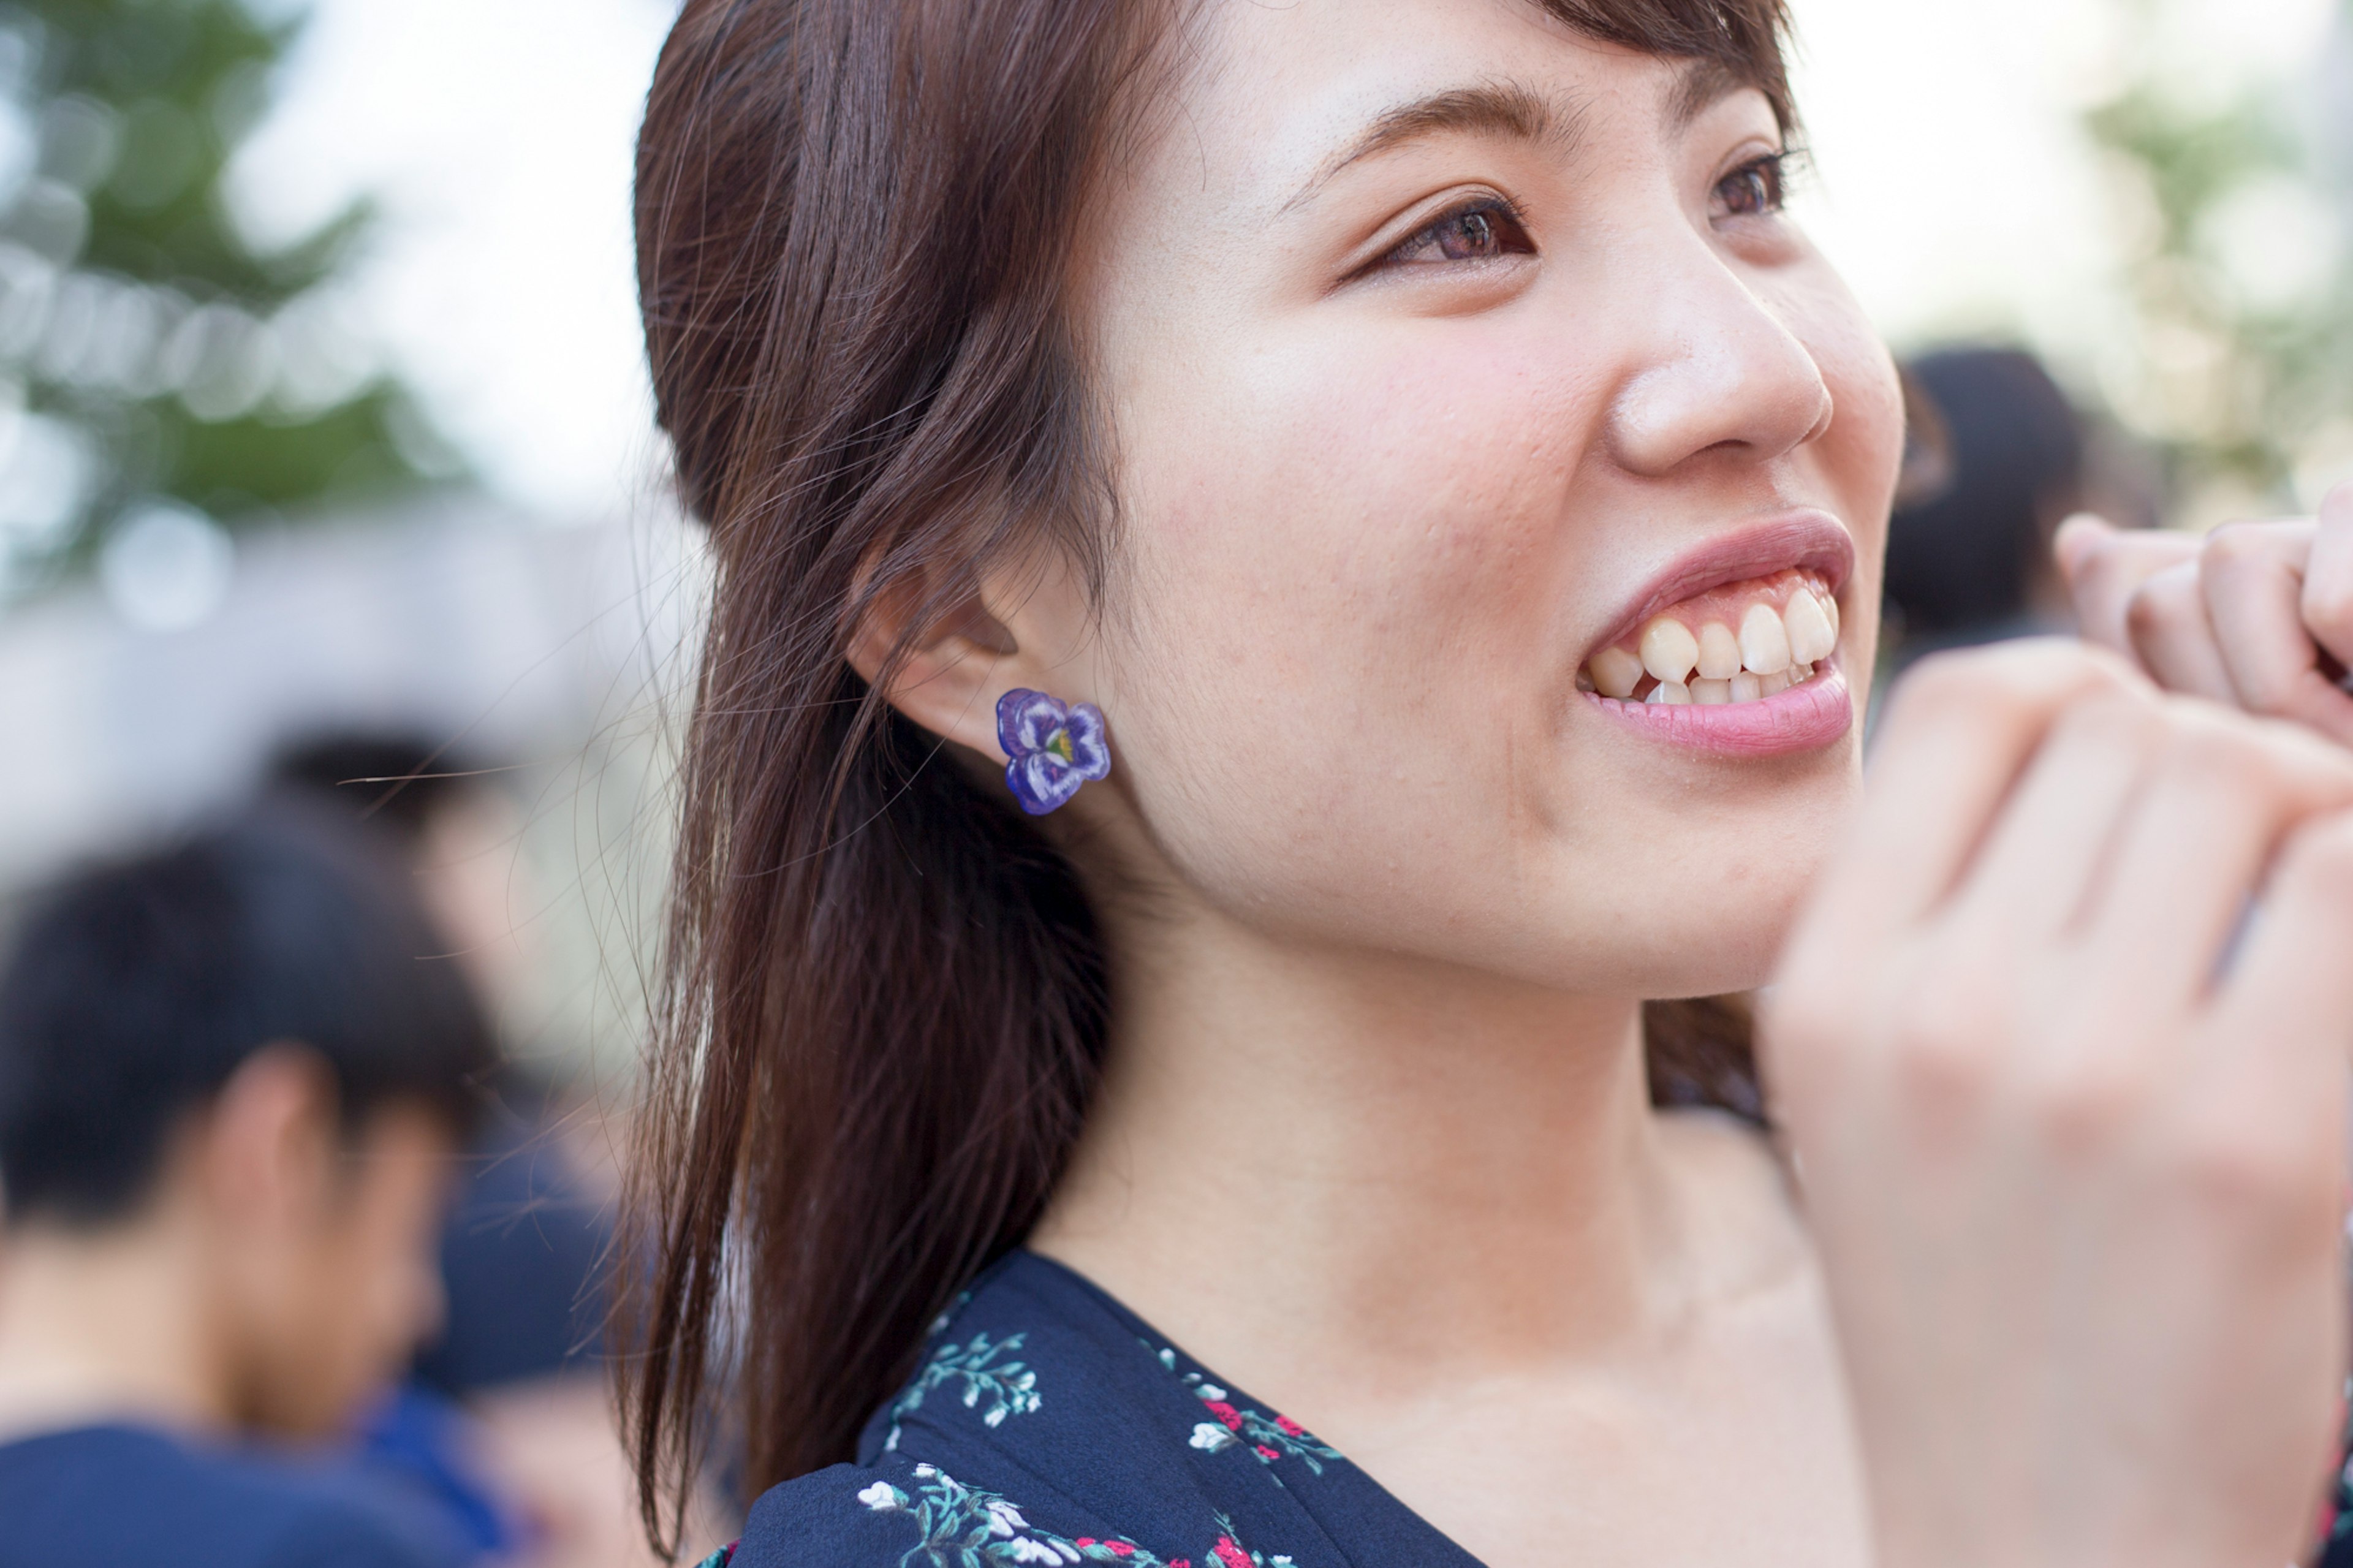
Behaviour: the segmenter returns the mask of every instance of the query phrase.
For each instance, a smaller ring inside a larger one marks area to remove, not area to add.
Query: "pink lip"
[[[1584,656],[1620,641],[1661,611],[1708,589],[1793,568],[1820,573],[1834,595],[1853,570],[1853,544],[1845,529],[1829,512],[1804,508],[1742,527],[1694,548],[1664,567],[1637,593],[1631,607]]]
[[[1814,679],[1761,700],[1716,705],[1643,703],[1581,694],[1609,718],[1662,742],[1727,756],[1763,757],[1816,750],[1834,742],[1848,732],[1853,723],[1852,697],[1833,657],[1820,666]]]

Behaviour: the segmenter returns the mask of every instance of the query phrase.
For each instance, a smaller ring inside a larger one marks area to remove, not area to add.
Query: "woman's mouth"
[[[1841,624],[1835,596],[1822,574],[1801,566],[1711,587],[1649,616],[1635,630],[1594,652],[1578,673],[1577,685],[1598,707],[1664,740],[1744,756],[1813,749],[1843,736],[1852,721],[1851,696],[1835,662]]]
[[[1580,672],[1579,687],[1607,699],[1658,704],[1722,705],[1757,701],[1816,677],[1815,666],[1834,652],[1839,636],[1836,600],[1820,576],[1801,570],[1787,570],[1767,576],[1710,589],[1649,618],[1634,635],[1596,651]]]

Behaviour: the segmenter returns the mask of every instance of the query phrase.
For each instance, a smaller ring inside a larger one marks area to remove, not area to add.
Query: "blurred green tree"
[[[371,211],[357,204],[294,247],[264,253],[241,234],[225,196],[224,177],[239,144],[259,120],[301,18],[281,5],[266,16],[247,0],[7,0],[0,5],[0,601],[37,588],[91,559],[115,528],[159,506],[193,509],[229,528],[349,500],[382,498],[458,477],[454,461],[342,319],[332,287],[370,227]]]
[[[2316,480],[2353,464],[2353,265],[2348,265],[2348,218],[2342,150],[2328,144],[2345,128],[2327,120],[2328,80],[2319,69],[2295,79],[2250,82],[2221,94],[2160,47],[2173,22],[2167,0],[2125,0],[2126,37],[2142,48],[2118,91],[2085,116],[2091,137],[2109,156],[2138,231],[2126,279],[2139,330],[2139,365],[2116,397],[2126,419],[2168,446],[2187,514],[2206,522],[2245,507],[2309,507]],[[2340,39],[2353,34],[2353,0],[2338,0]]]

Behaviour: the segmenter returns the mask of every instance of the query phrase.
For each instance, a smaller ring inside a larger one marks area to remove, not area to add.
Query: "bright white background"
[[[506,499],[556,514],[606,513],[636,490],[656,460],[632,302],[627,211],[631,138],[652,61],[673,9],[670,0],[320,0],[277,111],[250,146],[236,184],[239,210],[260,235],[294,237],[361,192],[376,195],[386,218],[351,303],[447,430]],[[2173,0],[2163,29],[2149,29],[2134,0],[1798,0],[1800,95],[1819,166],[1800,210],[1885,331],[1901,345],[1948,335],[2022,337],[2047,350],[2086,392],[2130,374],[2129,344],[2111,279],[2137,216],[2120,207],[2075,126],[2082,108],[2112,91],[2126,61],[2153,55],[2173,79],[2219,100],[2253,80],[2309,75],[2327,35],[2331,0]],[[2254,230],[2249,249],[2279,251],[2295,238]]]

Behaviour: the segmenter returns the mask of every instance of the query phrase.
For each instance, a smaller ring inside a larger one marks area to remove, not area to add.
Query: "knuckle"
[[[2320,742],[2290,726],[2189,700],[2176,700],[2168,704],[2168,731],[2162,764],[2166,772],[2200,790],[2224,794],[2252,802],[2275,805],[2305,792],[2316,777],[2316,767],[2327,773],[2343,771]]]
[[[2200,550],[2201,567],[2229,572],[2264,553],[2269,542],[2263,525],[2249,521],[2233,521],[2216,527],[2206,537]]]
[[[1925,984],[1910,1010],[1898,1021],[1890,1040],[1888,1069],[1893,1098],[1908,1121],[1939,1122],[1973,1119],[1997,1097],[2006,1061],[2000,1044],[2008,1036],[2007,1020],[1983,986],[1969,986],[1951,978]]]
[[[2084,1048],[2063,1068],[2043,1072],[2028,1101],[2025,1116],[2039,1143],[2063,1162],[2081,1163],[2115,1150],[2146,1121],[2153,1101],[2154,1079],[2143,1064],[2110,1049]]]
[[[2239,724],[2216,722],[2217,715],[2200,712],[2177,703],[2172,709],[2160,765],[2164,772],[2196,787],[2242,796],[2270,792],[2277,769],[2268,752],[2259,740]]]
[[[2079,740],[2098,746],[2143,750],[2161,733],[2162,721],[2158,708],[2132,693],[2100,693],[2074,703],[2052,726],[2053,739]]]
[[[1908,713],[1942,713],[1968,708],[1983,700],[1984,683],[1976,678],[1972,662],[1966,653],[1936,653],[1920,659],[1903,678],[1895,698],[1896,703]]]
[[[2192,1127],[2174,1152],[2171,1174],[2180,1192],[2199,1211],[2236,1224],[2261,1222],[2292,1226],[2333,1226],[2343,1180],[2320,1142],[2282,1135],[2276,1127],[2241,1126],[2234,1119]]]
[[[2174,633],[2194,625],[2191,613],[2197,608],[2198,589],[2195,581],[2184,575],[2167,572],[2147,579],[2133,591],[2125,604],[2125,620],[2127,631],[2137,642]]]
[[[2035,638],[1929,655],[1913,667],[1897,689],[1893,707],[1909,714],[1950,717],[2009,714],[2023,707],[2046,704],[2077,691],[2123,689],[2133,681],[2129,668],[2112,654],[2072,639]]]

